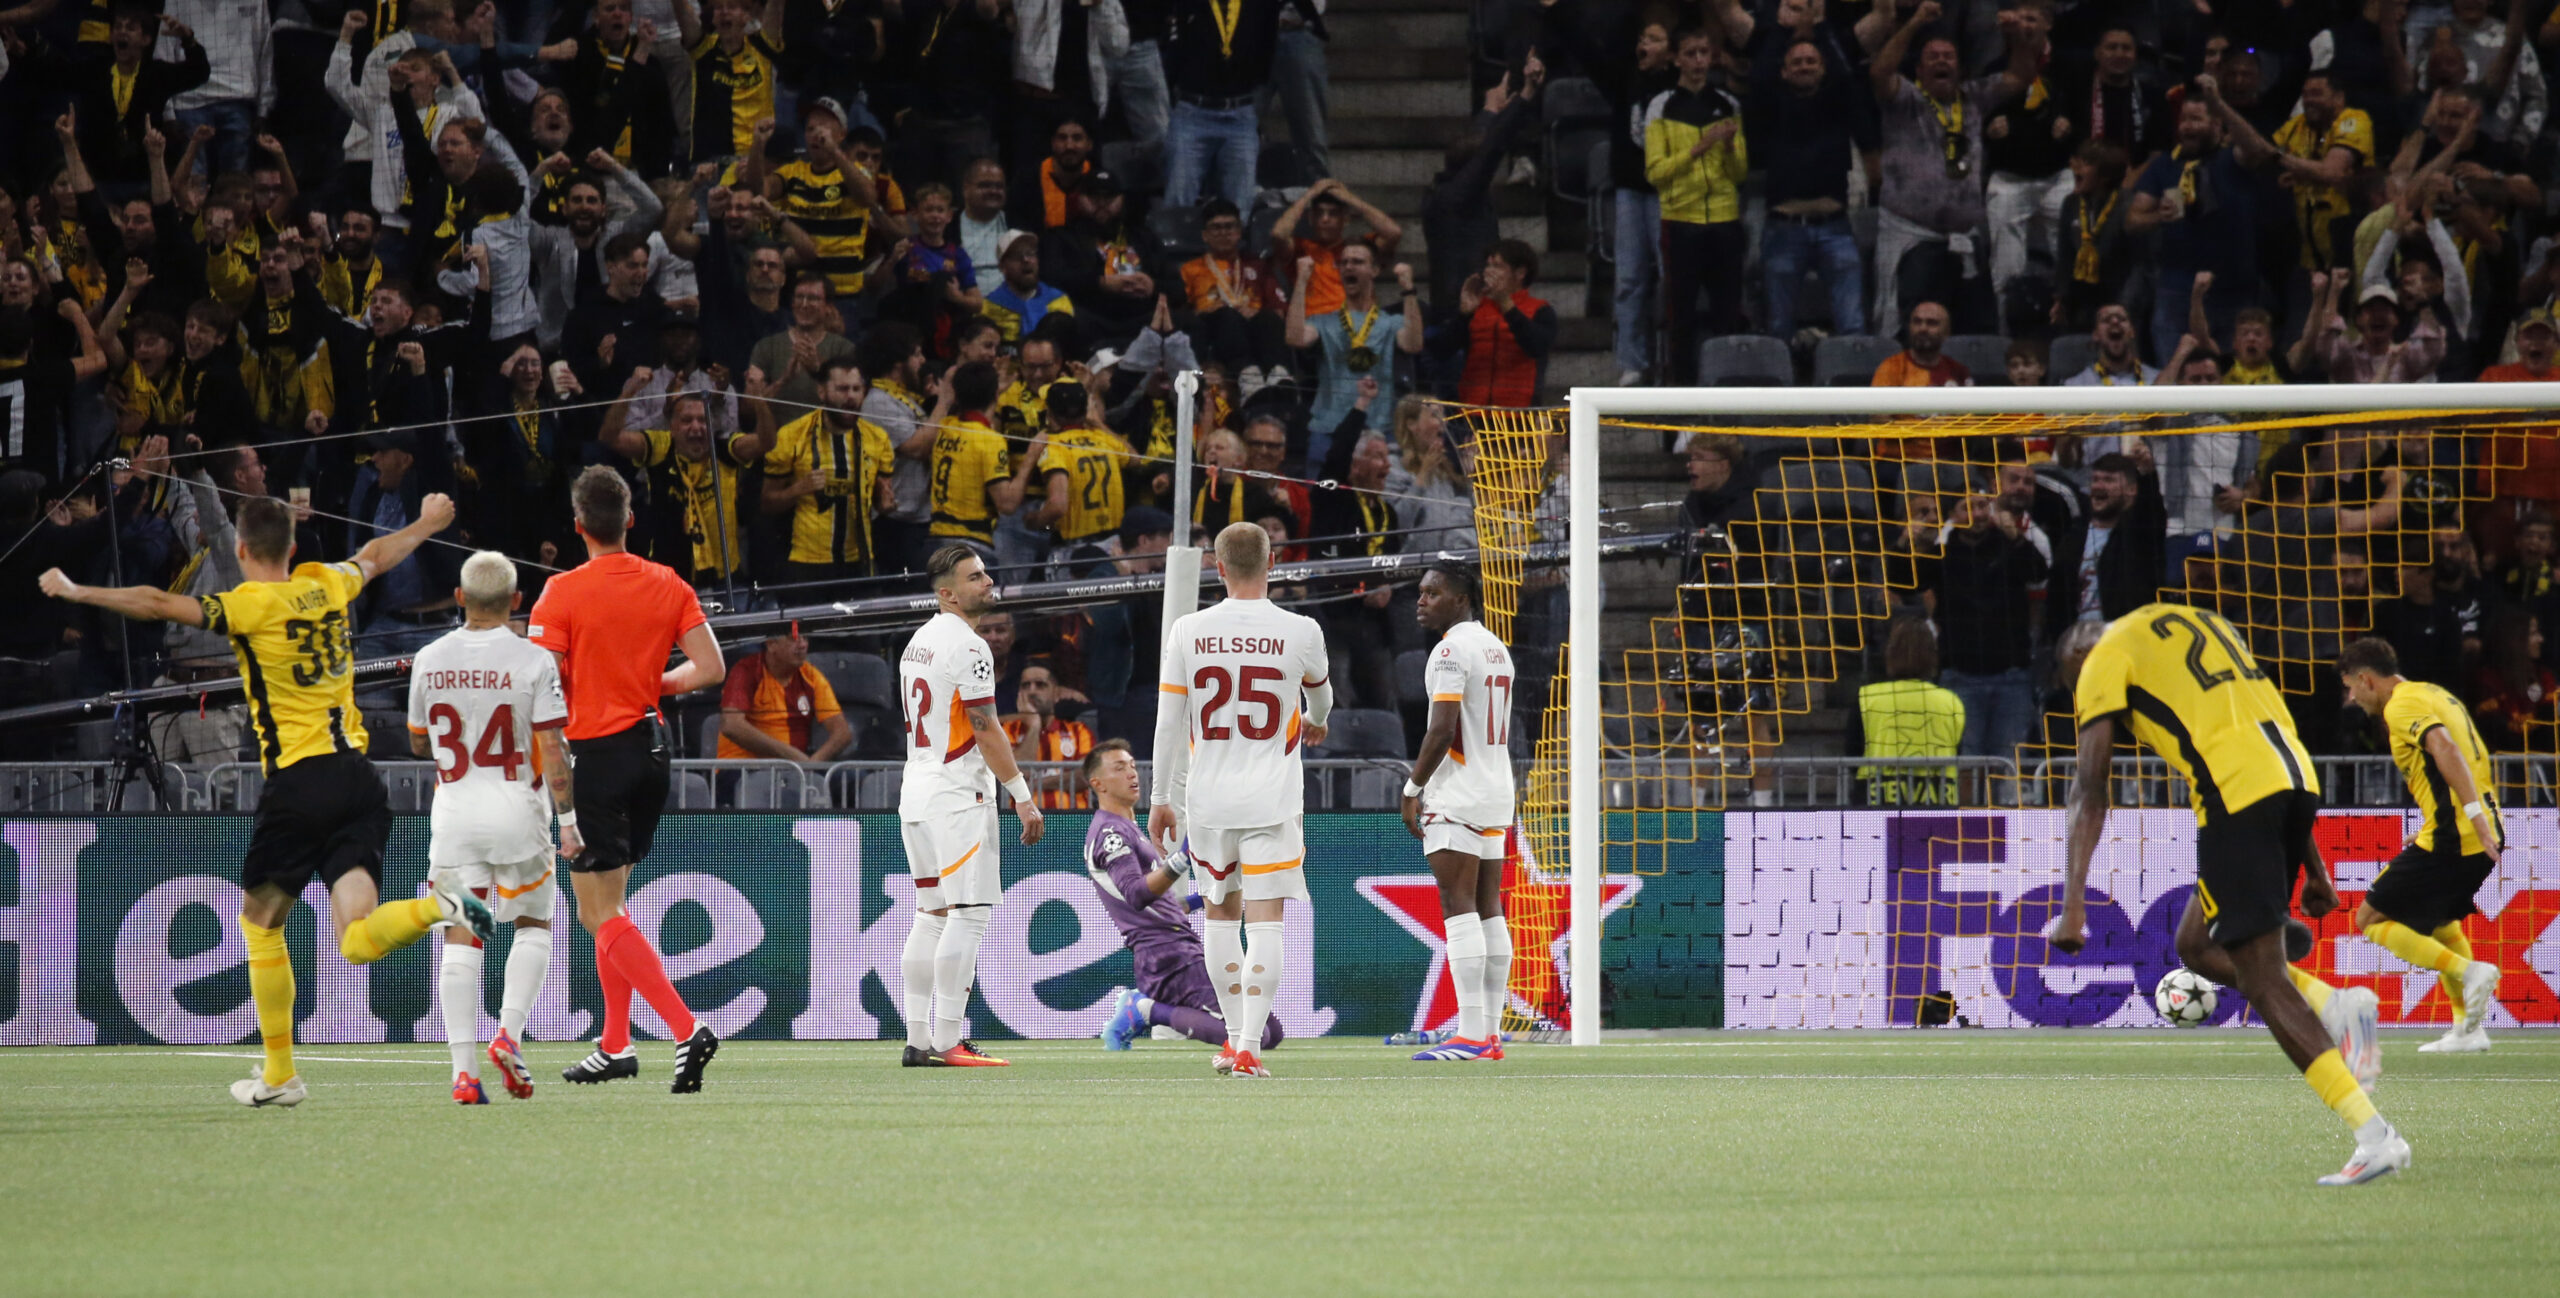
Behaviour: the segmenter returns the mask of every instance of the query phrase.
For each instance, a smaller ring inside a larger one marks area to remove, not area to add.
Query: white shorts
[[[511,864],[469,863],[447,868],[461,877],[465,886],[489,904],[497,923],[504,925],[520,918],[548,922],[553,916],[558,882],[552,857],[546,856]]]
[[[993,905],[1002,901],[998,810],[992,801],[984,806],[929,820],[901,822],[902,836],[918,912],[936,910],[957,905]]]
[[[1444,851],[1459,851],[1487,860],[1500,860],[1505,856],[1507,824],[1486,828],[1473,826],[1425,812],[1421,817],[1423,849],[1427,855]]]
[[[1305,851],[1301,821],[1294,819],[1281,825],[1236,829],[1222,829],[1193,826],[1187,828],[1189,847],[1196,864],[1194,879],[1203,898],[1212,903],[1222,903],[1240,892],[1245,900],[1309,899],[1303,868]]]

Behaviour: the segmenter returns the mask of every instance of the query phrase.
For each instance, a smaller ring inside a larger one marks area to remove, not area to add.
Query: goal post
[[[1569,597],[1562,697],[1570,915],[1567,942],[1572,1043],[1598,1044],[1602,1018],[1602,914],[1609,834],[1606,780],[1610,759],[1603,698],[1613,664],[1606,635],[1610,602],[1602,551],[1607,434],[1613,427],[1848,444],[1854,438],[1878,451],[1830,451],[1833,460],[1892,461],[1891,474],[1908,472],[1910,461],[1894,443],[1929,445],[1927,440],[2055,433],[2173,437],[2232,429],[2357,428],[2362,422],[2402,429],[2509,430],[2504,445],[2560,422],[2560,384],[2488,383],[2451,385],[2282,385],[1892,388],[1575,388],[1567,396]],[[2469,460],[2454,469],[2464,482],[2455,503],[2472,500],[2470,477],[2483,464]],[[1779,682],[1768,712],[1788,711],[1787,682]],[[1828,657],[1866,647],[1825,642],[1820,652]],[[1981,481],[1959,458],[1954,478],[1962,484]],[[2325,670],[2305,653],[2291,668]],[[1754,763],[1763,749],[1756,730],[1749,736]],[[1743,641],[1737,654],[1760,651]]]

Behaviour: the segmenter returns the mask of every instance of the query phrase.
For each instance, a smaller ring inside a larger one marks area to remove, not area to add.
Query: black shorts
[[[2364,897],[2365,903],[2386,917],[2424,934],[2478,911],[2473,898],[2494,867],[2487,854],[2458,855],[2433,851],[2414,843],[2405,847],[2376,879]]]
[[[572,872],[600,872],[634,865],[649,854],[670,788],[670,760],[657,723],[646,720],[628,730],[604,737],[571,741],[574,803],[584,851],[569,864]]]
[[[2224,948],[2236,948],[2281,926],[2288,917],[2299,870],[2312,857],[2314,828],[2320,803],[2318,794],[2288,790],[2225,814],[2200,828],[2197,838],[2197,904],[2203,907],[2207,937]]]
[[[270,775],[261,795],[240,877],[245,890],[270,883],[290,896],[298,896],[315,876],[331,887],[343,875],[358,868],[370,874],[379,890],[382,864],[392,821],[385,788],[372,763],[359,753],[327,753],[300,760]]]

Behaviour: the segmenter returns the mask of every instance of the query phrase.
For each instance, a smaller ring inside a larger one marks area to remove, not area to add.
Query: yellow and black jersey
[[[992,411],[995,429],[1017,447],[1025,449],[1046,425],[1046,386],[1035,388],[1018,381],[1006,387],[999,396]]]
[[[1066,513],[1056,525],[1056,534],[1062,542],[1082,542],[1098,539],[1120,530],[1125,512],[1124,468],[1133,455],[1127,443],[1113,431],[1096,428],[1074,428],[1052,435],[1037,468],[1037,477],[1045,483],[1054,472],[1066,475]],[[1060,489],[1053,481],[1048,488],[1053,493]]]
[[[682,573],[730,573],[743,562],[740,471],[748,464],[737,455],[736,446],[748,434],[732,433],[722,439],[717,453],[697,461],[674,455],[671,430],[664,429],[646,429],[647,450],[641,464],[651,472],[653,492],[680,508],[681,531],[690,551],[681,561],[671,550],[676,538],[662,530],[657,561]]]
[[[2360,109],[2342,108],[2326,130],[2314,130],[2305,116],[2297,115],[2282,124],[2270,141],[2276,149],[2292,156],[2316,162],[2326,157],[2333,148],[2346,147],[2355,155],[2355,167],[2362,168],[2375,164],[2375,136],[2370,117]],[[2292,189],[2301,239],[2301,265],[2308,269],[2319,270],[2344,261],[2352,249],[2333,246],[2334,223],[2353,214],[2355,205],[2343,187],[2297,182]]]
[[[2102,718],[2125,718],[2134,735],[2188,779],[2199,824],[2209,824],[2274,794],[2292,791],[2319,793],[2318,779],[2281,696],[2231,627],[2219,614],[2179,604],[2153,603],[2114,620],[2087,658],[2074,691],[2077,722],[2083,728]]]
[[[825,475],[825,486],[794,501],[787,559],[810,564],[855,564],[872,556],[872,512],[878,497],[878,483],[893,470],[895,450],[886,432],[869,420],[857,419],[851,429],[830,427],[822,410],[782,426],[762,463],[767,479],[790,483],[814,471]]]
[[[721,49],[719,35],[706,32],[689,51],[693,67],[693,146],[696,163],[749,153],[754,146],[753,127],[757,121],[774,116],[780,40],[760,32],[748,32],[735,54]]]
[[[365,578],[355,562],[304,563],[283,582],[248,581],[223,594],[200,597],[206,629],[229,639],[245,683],[250,714],[265,771],[270,775],[303,759],[329,753],[364,753],[369,741],[353,698],[353,635],[348,605],[363,588]]]
[[[362,317],[369,307],[370,295],[383,279],[383,268],[379,258],[368,258],[360,275],[347,259],[331,255],[322,261],[318,279],[318,286],[322,299],[329,307],[350,318]]]
[[[778,185],[775,207],[807,231],[817,251],[816,268],[828,277],[832,291],[840,295],[860,292],[865,282],[863,269],[867,256],[870,227],[870,208],[853,195],[845,173],[840,167],[818,172],[804,159],[795,159],[773,172]]]
[[[2447,779],[2425,747],[2427,733],[2442,727],[2466,767],[2503,848],[2505,839],[2502,820],[2496,802],[2490,755],[2463,703],[2440,685],[2405,679],[2395,687],[2382,716],[2390,737],[2392,755],[2425,817],[2411,844],[2447,856],[2471,856],[2484,850],[2477,831],[2462,810]]]
[[[938,433],[931,460],[931,536],[966,538],[992,544],[995,510],[987,489],[1009,477],[1007,442],[985,422],[965,414],[946,421]]]
[[[278,241],[281,235],[274,223],[262,214],[245,227],[235,232],[227,241],[217,238],[201,216],[195,220],[192,233],[204,254],[207,295],[235,314],[246,309],[259,291],[257,272],[263,241]]]

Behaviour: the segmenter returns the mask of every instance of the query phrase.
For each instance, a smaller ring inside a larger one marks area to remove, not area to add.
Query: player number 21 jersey
[[[1230,599],[1178,619],[1164,638],[1159,689],[1182,698],[1187,711],[1190,746],[1181,814],[1185,823],[1218,828],[1253,828],[1288,823],[1304,812],[1300,737],[1305,687],[1325,684],[1330,665],[1322,632],[1316,621],[1263,600]],[[1171,802],[1171,766],[1158,754],[1158,799]]]
[[[1431,654],[1424,672],[1432,703],[1455,702],[1460,706],[1460,725],[1446,756],[1425,787],[1421,799],[1425,811],[1478,829],[1492,830],[1509,825],[1513,820],[1515,787],[1508,745],[1514,672],[1508,649],[1480,622],[1469,620],[1452,626]]]
[[[551,653],[501,627],[451,631],[419,652],[412,669],[408,718],[409,729],[426,737],[439,780],[431,811],[430,864],[438,869],[473,864],[511,864],[545,858],[550,850],[551,810],[533,745],[534,731],[566,726],[567,711],[556,662]]]
[[[955,614],[941,611],[917,630],[900,659],[900,680],[906,762],[901,787],[899,815],[909,822],[958,813],[990,803],[996,787],[967,715],[967,708],[993,705],[996,678],[990,649],[970,624]]]

